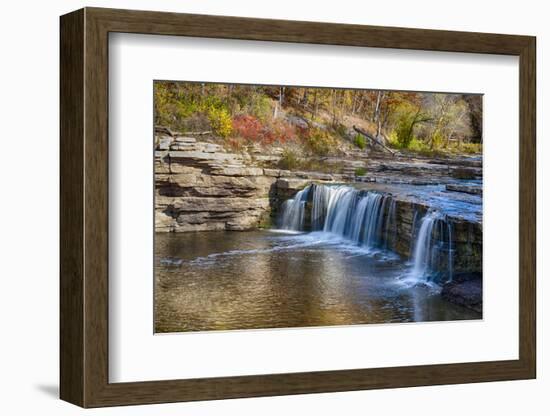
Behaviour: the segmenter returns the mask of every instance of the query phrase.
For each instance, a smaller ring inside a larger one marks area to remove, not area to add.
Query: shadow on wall
[[[57,385],[49,384],[38,384],[40,385],[35,385],[35,389],[40,392],[52,398],[58,399],[59,397],[59,386]]]

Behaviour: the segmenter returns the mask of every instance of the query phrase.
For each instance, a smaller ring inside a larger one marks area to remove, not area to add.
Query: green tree
[[[399,146],[403,148],[408,148],[414,136],[414,130],[417,125],[432,120],[431,116],[424,112],[423,113],[422,107],[412,104],[408,102],[404,102],[399,108],[398,113],[397,124],[395,130],[396,135]]]

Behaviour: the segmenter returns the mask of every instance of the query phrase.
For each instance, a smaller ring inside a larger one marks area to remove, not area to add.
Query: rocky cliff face
[[[347,180],[341,175],[330,175],[318,173],[294,172],[277,169],[269,169],[256,166],[252,157],[247,154],[229,153],[219,146],[211,143],[199,142],[195,138],[184,137],[156,136],[157,150],[155,154],[155,228],[157,232],[178,232],[228,230],[248,230],[269,225],[276,214],[279,204],[290,197],[312,180],[328,183]],[[258,155],[258,159],[264,161],[265,155]]]

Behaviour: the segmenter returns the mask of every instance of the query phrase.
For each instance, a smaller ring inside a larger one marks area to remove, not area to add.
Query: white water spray
[[[434,277],[434,271],[440,271],[444,256],[446,256],[447,268],[446,272],[447,276],[447,280],[452,280],[452,226],[440,212],[436,211],[428,211],[420,221],[420,227],[416,238],[413,258],[414,264],[410,277],[416,280],[428,282]],[[444,238],[447,233],[447,239]]]
[[[360,191],[348,186],[334,186],[312,185],[296,194],[295,198],[284,203],[281,227],[288,230],[301,231],[306,231],[305,216],[305,207],[308,200],[311,204],[310,230],[315,231],[321,231],[341,237],[358,245],[370,248],[381,246],[387,246],[385,237],[389,235],[387,228],[394,228],[395,208],[392,196],[370,191]]]
[[[361,191],[349,186],[310,185],[296,194],[294,198],[284,202],[281,229],[296,231],[320,231],[349,241],[359,246],[369,249],[381,248],[394,249],[397,239],[397,212],[396,201],[391,195],[373,191]],[[446,276],[448,280],[452,280],[452,225],[443,214],[435,210],[430,210],[422,217],[414,212],[411,240],[416,240],[411,244],[413,267],[409,277],[416,281],[428,281]],[[310,218],[306,218],[306,204],[310,204]],[[418,226],[417,238],[413,237]]]

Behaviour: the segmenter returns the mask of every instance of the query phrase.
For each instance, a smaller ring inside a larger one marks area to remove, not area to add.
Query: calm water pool
[[[243,232],[157,233],[155,248],[155,332],[166,332],[272,328],[403,322],[438,321],[480,319],[481,314],[447,302],[439,296],[437,287],[411,284],[406,278],[411,268],[410,262],[390,252],[365,250],[323,233],[289,234],[266,231]]]

